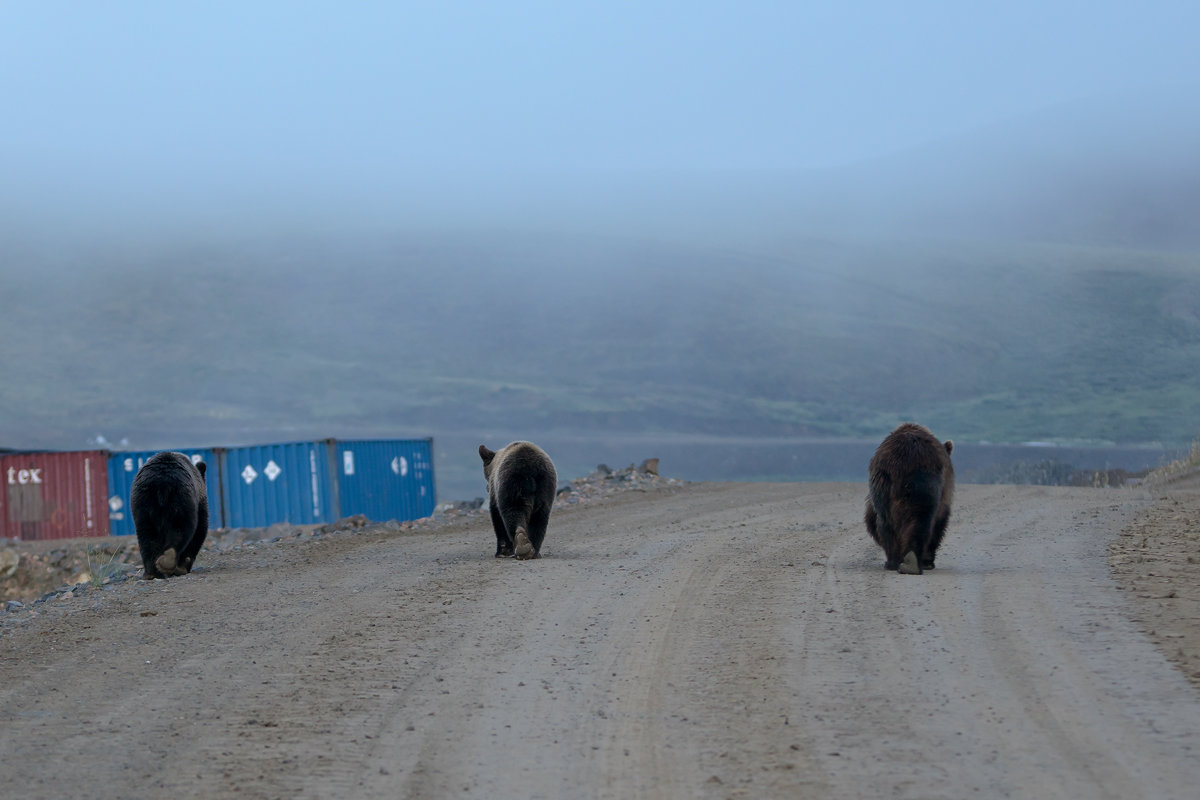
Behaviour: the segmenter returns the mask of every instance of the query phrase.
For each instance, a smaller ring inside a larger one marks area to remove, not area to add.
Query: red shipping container
[[[8,454],[0,455],[0,480],[4,485],[0,498],[0,535],[9,538],[36,540],[107,536],[109,532],[107,501],[107,472],[108,454],[104,451],[75,451]]]

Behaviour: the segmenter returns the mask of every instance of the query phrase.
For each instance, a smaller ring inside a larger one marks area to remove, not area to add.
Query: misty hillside
[[[319,211],[284,202],[242,208],[246,195],[222,195],[216,216],[202,212],[203,197],[142,207],[120,202],[75,208],[69,194],[56,195],[53,214],[34,203],[0,227],[1,446],[79,448],[98,434],[136,446],[256,442],[288,438],[413,435],[467,430],[878,437],[902,419],[917,419],[961,439],[1187,443],[1200,425],[1200,154],[1200,112],[1189,106],[1130,101],[1060,107],[861,164],[819,171],[599,174],[499,181],[487,175],[445,186],[413,185],[389,197],[329,193]]]
[[[93,249],[86,260],[9,248],[0,302],[0,336],[5,343],[0,446],[80,447],[97,433],[138,446],[243,442],[324,436],[388,436],[458,429],[790,435],[879,436],[899,420],[915,418],[964,440],[1190,441],[1200,416],[1200,273],[1195,255],[1079,246],[799,239],[751,252],[589,236],[495,234],[362,238],[352,244],[305,236],[276,244]]]

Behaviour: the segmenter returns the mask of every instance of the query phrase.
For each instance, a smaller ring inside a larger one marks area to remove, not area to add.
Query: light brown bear
[[[936,552],[942,540],[949,520],[954,489],[954,472],[950,456],[953,449],[953,441],[940,442],[926,427],[905,422],[889,434],[878,447],[869,463],[869,489],[864,520],[869,534],[885,551],[887,569],[896,569],[903,574],[922,574],[923,569],[934,569]]]
[[[530,442],[516,441],[497,451],[492,451],[483,445],[479,446],[488,492],[491,517],[497,541],[496,558],[514,556],[521,560],[539,558],[557,488],[557,474],[550,457],[540,448]]]

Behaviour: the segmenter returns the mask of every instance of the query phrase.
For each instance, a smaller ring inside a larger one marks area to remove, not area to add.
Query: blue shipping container
[[[375,522],[391,520],[408,521],[432,515],[435,505],[434,480],[431,439],[410,439],[406,440],[354,440],[337,442],[337,466],[336,471],[341,518],[361,513]]]
[[[334,453],[332,440],[230,448],[219,450],[222,516],[225,527],[263,527],[282,522],[299,525],[330,522],[338,518],[336,488],[330,463]]]
[[[136,531],[129,507],[130,492],[134,477],[143,464],[160,450],[117,452],[110,454],[108,465],[108,504],[111,535],[133,535]],[[209,449],[184,449],[175,452],[182,452],[195,463],[202,461],[206,464],[206,482],[209,506],[209,529],[223,527],[221,511],[219,469],[215,450]]]

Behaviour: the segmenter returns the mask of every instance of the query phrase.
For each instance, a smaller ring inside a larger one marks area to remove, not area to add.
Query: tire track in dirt
[[[367,537],[358,542],[315,545],[316,559],[281,551],[257,558],[259,568],[243,569],[216,561],[206,573],[183,580],[132,585],[129,599],[93,622],[97,629],[127,628],[132,617],[139,634],[105,653],[104,680],[90,693],[100,698],[85,715],[122,737],[124,746],[115,759],[123,770],[160,791],[187,796],[209,796],[217,784],[241,796],[320,796],[326,787],[349,789],[363,781],[359,753],[381,723],[376,718],[419,665],[421,653],[436,630],[426,622],[428,598],[438,596],[441,549],[432,551],[428,566],[406,571],[406,543]],[[80,707],[54,702],[61,688],[78,679],[76,663],[54,663],[34,679],[41,689],[28,693],[41,708],[46,725],[37,738],[50,745],[65,744],[80,767],[102,773],[114,762],[112,746],[79,727]],[[213,583],[221,584],[222,598],[234,605],[235,613],[199,605]],[[30,779],[36,781],[39,764],[29,763]],[[322,561],[321,550],[338,551],[334,558]],[[168,767],[182,764],[195,765],[194,772]],[[397,616],[396,609],[420,612]],[[139,608],[154,616],[138,618]]]
[[[798,542],[783,537],[767,552],[760,552],[758,519],[733,499],[746,487],[715,487],[664,509],[662,497],[625,506],[618,525],[589,516],[558,520],[557,533],[565,542],[538,565],[496,564],[505,577],[488,587],[493,605],[508,597],[526,597],[539,613],[512,620],[447,652],[439,664],[448,696],[470,695],[474,707],[442,708],[414,731],[422,744],[401,796],[486,793],[502,780],[505,796],[533,797],[723,795],[740,782],[737,773],[765,757],[778,760],[778,771],[801,777],[795,785],[811,785],[802,747],[776,741],[787,717],[760,688],[777,682],[784,658],[770,639],[763,641],[753,632],[791,610],[785,593],[773,605],[742,608],[748,586],[770,573],[790,582],[786,565]],[[795,501],[768,490],[758,514],[790,527]],[[729,718],[774,720],[769,726],[727,725]],[[480,685],[479,659],[494,666],[489,685]]]
[[[599,768],[613,797],[722,795],[745,782],[739,777],[748,760],[770,763],[771,768],[807,774],[802,749],[776,740],[786,733],[786,711],[768,703],[762,687],[778,683],[785,658],[776,641],[746,634],[757,629],[774,629],[792,611],[786,595],[768,589],[766,582],[786,582],[798,543],[766,529],[778,523],[779,499],[752,507],[703,512],[705,523],[684,526],[677,556],[687,567],[658,576],[655,587],[625,635],[612,638],[620,657],[613,659],[614,692],[619,692],[612,712],[613,728],[598,751],[616,760]],[[775,602],[746,596],[746,589],[755,585]],[[723,720],[740,717],[752,723],[732,730]],[[687,545],[714,530],[700,549]],[[642,755],[631,766],[628,761],[634,751]]]
[[[1196,718],[1196,700],[1135,632],[1107,574],[1103,546],[1145,500],[1129,492],[964,486],[937,571],[908,582],[878,571],[876,552],[847,541],[834,554],[844,574],[832,579],[830,598],[844,637],[861,643],[863,657],[825,647],[810,652],[801,691],[823,698],[811,720],[826,735],[821,746],[829,763],[844,763],[835,783],[855,787],[834,796],[959,797],[971,795],[1015,797],[1185,797],[1200,775],[1200,766],[1188,749],[1197,743],[1187,720]],[[826,625],[818,638],[838,636],[835,626]],[[847,708],[858,711],[855,721],[845,717]]]
[[[0,778],[30,797],[487,797],[491,798],[758,797],[1181,797],[1200,782],[1200,703],[1191,688],[1136,629],[1105,565],[1105,545],[1148,500],[1137,491],[963,486],[937,570],[917,578],[888,573],[862,527],[863,485],[694,485],[678,492],[621,495],[555,512],[542,561],[491,559],[491,531],[481,518],[414,535],[376,531],[217,556],[199,573],[166,582],[125,584],[87,606],[56,601],[28,626],[0,636]]]

